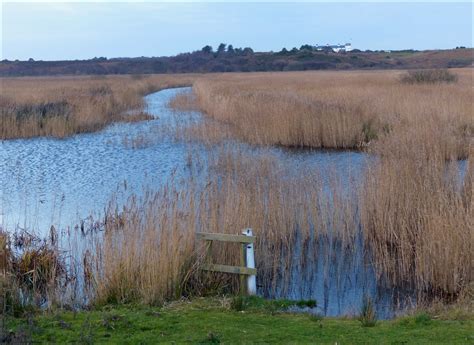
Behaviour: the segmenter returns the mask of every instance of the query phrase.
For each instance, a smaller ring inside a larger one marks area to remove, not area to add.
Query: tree
[[[208,45],[207,45],[205,46],[200,50],[204,53],[209,54],[210,54],[214,51],[213,50],[212,46]]]
[[[254,52],[252,48],[248,47],[247,47],[243,49],[243,54],[246,55],[252,55]]]
[[[221,43],[218,47],[217,53],[219,54],[224,53],[226,49],[226,45],[225,43]]]
[[[303,45],[300,47],[300,50],[311,50],[309,51],[313,50],[313,47],[311,45],[307,44]]]
[[[232,54],[234,53],[234,49],[232,45],[230,43],[227,48],[227,52]]]

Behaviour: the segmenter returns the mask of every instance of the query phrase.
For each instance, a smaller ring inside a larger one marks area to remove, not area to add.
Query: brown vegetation
[[[457,81],[457,76],[449,71],[445,69],[434,69],[432,70],[421,70],[409,71],[401,77],[401,81],[410,84],[422,84],[424,83],[428,84],[441,83],[452,83]]]
[[[125,113],[129,110],[139,110],[143,108],[143,101],[142,97],[146,94],[165,88],[187,85],[191,85],[196,76],[184,75],[156,76],[139,77],[134,76],[84,77],[32,78],[5,78],[0,80],[2,91],[0,97],[0,139],[25,138],[40,136],[51,136],[61,138],[79,133],[96,131],[113,122],[122,121],[135,121],[147,119],[151,117],[143,112]]]
[[[124,208],[110,207],[104,224],[105,231],[93,239],[81,258],[83,275],[94,302],[141,302],[155,304],[187,294],[203,294],[212,291],[236,291],[236,280],[220,275],[202,275],[199,270],[203,252],[194,235],[196,231],[232,233],[251,226],[257,235],[256,247],[258,276],[266,291],[285,288],[290,281],[289,273],[295,263],[290,258],[298,243],[302,245],[299,266],[312,265],[322,254],[326,268],[344,252],[354,250],[358,234],[363,234],[367,256],[372,258],[381,283],[416,293],[422,299],[454,300],[472,285],[473,187],[474,183],[472,145],[473,131],[471,70],[455,70],[460,80],[454,84],[408,85],[400,82],[400,72],[338,72],[225,75],[212,76],[195,82],[196,105],[190,96],[180,95],[171,105],[186,109],[199,105],[213,121],[196,131],[200,138],[222,139],[222,134],[254,144],[294,146],[368,149],[376,155],[363,183],[347,192],[336,172],[332,174],[329,191],[325,189],[320,172],[306,169],[291,172],[270,155],[257,159],[245,150],[233,150],[224,145],[219,155],[202,158],[210,165],[202,177],[195,172],[185,181],[171,181],[157,191],[146,193],[142,200],[132,197]],[[234,265],[238,255],[226,246],[212,250],[215,261]],[[461,182],[458,158],[467,158],[467,170]],[[190,165],[201,165],[199,155],[190,152]],[[321,254],[315,243],[322,240],[328,241]],[[2,264],[3,272],[15,266]],[[338,274],[328,269],[326,274]]]
[[[446,300],[453,300],[473,283],[473,273],[471,264],[473,259],[474,203],[473,195],[474,169],[472,157],[464,179],[460,177],[458,162],[453,162],[447,165],[444,160],[435,156],[425,160],[414,154],[406,157],[385,157],[368,171],[365,184],[360,199],[362,222],[366,240],[373,255],[378,273],[388,278],[389,284],[415,290],[423,296],[433,296]]]
[[[209,117],[228,125],[235,138],[254,144],[275,145],[318,148],[361,149],[375,143],[378,153],[390,148],[397,150],[410,149],[411,145],[436,146],[449,158],[466,158],[474,135],[474,119],[472,112],[472,69],[453,71],[459,78],[459,83],[447,85],[409,85],[399,82],[400,72],[319,72],[222,75],[196,82],[193,88],[199,105]],[[403,145],[397,145],[403,140]]]
[[[206,252],[203,244],[195,240],[195,232],[237,233],[251,225],[257,237],[256,249],[259,279],[268,293],[287,288],[293,265],[297,264],[302,267],[316,263],[316,253],[325,259],[323,266],[329,273],[334,253],[330,246],[338,243],[343,250],[353,250],[356,224],[356,194],[347,195],[341,191],[336,177],[331,185],[332,197],[322,192],[323,186],[319,173],[297,172],[293,179],[286,178],[290,172],[270,155],[257,160],[244,151],[223,149],[217,156],[204,158],[210,160],[210,173],[178,184],[173,180],[155,192],[146,193],[143,199],[132,197],[123,209],[109,208],[104,236],[99,238],[95,250],[87,252],[87,262],[92,262],[93,281],[96,288],[95,303],[118,302],[137,302],[159,304],[183,295],[238,291],[238,281],[231,276],[220,274],[204,274],[199,269]],[[216,262],[239,265],[238,247],[222,245],[214,247],[211,254]],[[328,247],[324,253],[311,252],[309,248],[322,239],[329,236]],[[297,245],[303,246],[308,253],[295,264],[291,254]],[[199,158],[195,156],[192,163],[199,166]]]
[[[197,82],[194,87],[198,103],[210,117],[225,125],[232,137],[254,144],[293,146],[367,149],[381,158],[367,172],[365,183],[361,186],[359,199],[363,229],[367,246],[372,254],[380,277],[390,285],[416,291],[420,297],[454,298],[473,282],[472,269],[469,264],[472,260],[472,234],[474,230],[473,171],[474,128],[472,78],[472,69],[448,72],[460,80],[457,84],[408,85],[400,82],[400,72],[293,73],[289,74],[227,75]],[[468,159],[462,179],[457,159]],[[444,72],[435,72],[436,76],[447,76]]]

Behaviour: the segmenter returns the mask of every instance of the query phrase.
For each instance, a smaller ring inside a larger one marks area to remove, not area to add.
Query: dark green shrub
[[[318,305],[317,304],[316,300],[311,300],[311,299],[309,300],[301,300],[296,302],[296,306],[303,308],[305,307],[314,308]]]
[[[426,325],[430,323],[431,321],[431,316],[426,313],[420,313],[416,315],[414,319],[416,324],[422,325]]]
[[[409,84],[423,84],[448,83],[453,83],[458,80],[458,76],[445,69],[430,69],[426,70],[421,70],[409,71],[401,77],[401,82]]]

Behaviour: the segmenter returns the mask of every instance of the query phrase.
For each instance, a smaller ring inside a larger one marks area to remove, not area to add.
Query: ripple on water
[[[112,195],[117,195],[123,202],[130,193],[140,194],[145,186],[158,186],[169,180],[174,172],[181,174],[185,172],[188,152],[185,144],[164,138],[153,140],[137,150],[124,144],[124,138],[137,136],[150,131],[173,118],[173,112],[167,108],[167,103],[176,93],[189,90],[189,88],[163,90],[145,97],[147,111],[155,116],[155,120],[138,123],[122,123],[114,124],[99,132],[79,135],[64,139],[41,138],[3,141],[0,145],[0,186],[1,190],[0,213],[0,223],[3,227],[12,229],[18,226],[45,233],[52,223],[57,228],[72,227],[92,214],[97,216],[102,214]],[[341,315],[359,306],[363,295],[376,293],[374,272],[363,263],[361,252],[356,252],[352,258],[343,258],[352,264],[341,271],[330,271],[335,268],[324,267],[318,257],[311,259],[313,263],[302,268],[295,265],[291,284],[286,292],[276,291],[271,297],[315,298],[322,303],[326,315]],[[271,149],[247,148],[249,153],[257,156],[271,152],[283,165],[297,169],[336,169],[350,185],[352,176],[361,177],[368,160],[365,154],[353,152],[293,151],[276,148]],[[341,294],[341,285],[346,290]],[[298,250],[293,254],[298,256]]]

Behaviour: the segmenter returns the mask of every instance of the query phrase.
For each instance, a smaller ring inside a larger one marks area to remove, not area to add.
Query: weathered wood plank
[[[207,264],[203,266],[204,270],[227,273],[243,274],[248,275],[256,275],[257,270],[255,268],[251,268],[234,266],[215,264]]]
[[[197,232],[196,235],[198,239],[205,240],[218,241],[227,242],[248,243],[254,243],[255,241],[255,236],[234,235],[232,234],[223,234],[211,233]]]
[[[242,267],[246,267],[246,248],[247,244],[244,243],[239,246],[241,246],[240,251],[240,266]],[[241,274],[240,277],[240,294],[242,295],[246,295],[247,292],[247,288],[246,279],[245,275]]]

